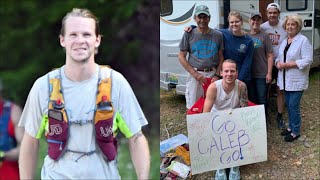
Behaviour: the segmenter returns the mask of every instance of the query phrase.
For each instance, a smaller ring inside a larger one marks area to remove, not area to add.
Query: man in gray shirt
[[[262,24],[261,26],[261,30],[268,34],[272,42],[274,56],[274,60],[277,58],[280,45],[283,40],[287,37],[287,33],[286,32],[283,28],[282,26],[283,22],[279,19],[280,15],[280,6],[276,3],[270,3],[267,7],[267,13],[268,21]],[[277,87],[277,118],[278,128],[282,129],[286,129],[285,124],[283,120],[282,114],[284,110],[285,104],[284,95],[283,91],[280,90],[278,86]],[[278,73],[278,69],[274,66],[273,65],[272,75],[272,79],[276,79],[277,81]]]
[[[34,179],[36,169],[39,147],[39,140],[44,133],[48,146],[48,153],[43,162],[41,173],[41,179],[121,179],[118,170],[116,157],[117,153],[117,145],[116,132],[122,132],[127,139],[130,153],[138,179],[148,179],[150,166],[149,149],[147,140],[141,131],[142,127],[148,123],[130,85],[120,73],[105,66],[100,66],[95,63],[95,56],[98,52],[101,40],[98,18],[90,10],[75,8],[63,17],[59,39],[60,44],[65,50],[65,65],[44,75],[36,80],[30,92],[18,125],[26,128],[21,144],[19,160],[20,179]]]
[[[181,41],[179,45],[180,50],[179,55],[179,60],[182,65],[189,73],[187,80],[185,98],[186,96],[186,106],[189,110],[195,102],[203,95],[203,90],[201,85],[206,83],[206,78],[211,78],[211,82],[218,80],[221,77],[220,74],[221,65],[224,59],[223,56],[223,38],[222,33],[213,29],[209,28],[210,16],[209,8],[204,5],[200,5],[196,7],[194,19],[197,24],[197,28],[193,29],[190,33],[185,32]],[[188,61],[186,57],[189,52]]]

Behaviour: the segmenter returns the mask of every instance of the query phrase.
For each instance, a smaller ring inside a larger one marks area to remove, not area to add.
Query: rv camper
[[[197,5],[205,5],[209,7],[211,16],[209,27],[216,29],[227,28],[228,24],[227,19],[230,10],[237,10],[242,14],[244,21],[243,29],[248,31],[250,27],[248,23],[249,16],[251,12],[260,11],[263,17],[263,21],[267,21],[266,12],[266,8],[269,3],[275,2],[279,4],[281,8],[281,14],[280,18],[282,19],[289,14],[297,14],[301,16],[303,21],[303,27],[301,31],[308,38],[314,49],[313,54],[314,59],[311,67],[320,66],[320,40],[319,36],[320,16],[320,0],[245,0],[241,1],[237,0],[184,0],[161,0],[160,23],[160,88],[167,90],[174,88],[178,94],[184,94],[185,90],[186,80],[188,75],[186,71],[179,62],[178,58],[179,48],[179,44],[184,32],[184,27],[196,24],[193,18],[194,10]]]

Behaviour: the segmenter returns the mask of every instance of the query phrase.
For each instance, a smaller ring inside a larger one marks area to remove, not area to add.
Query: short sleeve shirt
[[[271,26],[268,21],[262,24],[260,28],[263,31],[268,34],[272,42],[274,57],[275,60],[279,53],[279,51],[280,45],[283,40],[287,37],[287,32],[282,28],[283,21],[279,20],[279,23],[275,26]]]
[[[254,35],[249,35],[252,37],[254,44],[254,48],[252,64],[252,71],[251,69],[252,77],[255,78],[265,78],[267,74],[268,68],[268,66],[267,53],[272,53],[273,51],[273,49],[271,41],[268,35],[268,34],[265,33],[260,31],[259,33]]]
[[[70,123],[69,127],[69,134],[67,148],[74,151],[89,152],[97,149],[94,134],[94,127],[93,123],[85,123],[93,120],[94,115],[97,87],[99,76],[99,67],[97,64],[95,73],[90,79],[80,82],[74,82],[68,79],[64,73],[64,65],[61,69],[61,81],[62,85],[66,111],[70,122],[83,122],[83,125]],[[120,177],[117,168],[116,161],[106,162],[99,150],[97,153],[77,159],[82,155],[78,153],[66,152],[58,161],[54,161],[48,156],[46,156],[42,170],[41,179],[119,179]],[[131,133],[134,134],[140,131],[142,126],[148,123],[133,92],[129,84],[121,74],[108,68],[101,68],[101,74],[106,73],[106,71],[112,71],[111,75],[112,81],[111,97],[115,113],[120,113]],[[23,111],[19,124],[19,126],[24,126],[27,133],[35,138],[40,126],[42,116],[48,112],[48,103],[49,99],[48,90],[48,74],[36,80],[30,92]]]
[[[219,63],[219,55],[218,51],[223,48],[223,38],[222,33],[213,29],[210,29],[208,33],[204,34],[198,32],[197,27],[190,32],[191,33],[185,32],[179,45],[180,50],[189,52],[188,62],[195,68],[202,69],[216,67]]]

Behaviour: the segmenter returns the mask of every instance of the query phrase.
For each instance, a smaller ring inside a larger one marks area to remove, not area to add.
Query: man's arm
[[[206,80],[204,76],[196,71],[190,64],[187,60],[186,58],[187,52],[188,51],[180,51],[179,54],[179,61],[182,66],[197,80],[199,80],[202,84],[206,83]]]
[[[266,33],[264,33],[265,38],[264,36],[265,41],[264,39],[264,44],[266,52],[267,58],[267,68],[266,83],[271,83],[272,79],[272,71],[274,63],[274,57],[275,59],[272,45],[272,42],[269,35]]]
[[[184,27],[184,31],[189,33],[190,32],[198,26],[192,25],[190,26],[188,26]]]
[[[203,112],[210,112],[215,102],[217,90],[216,85],[215,83],[211,83],[208,88],[204,104]]]
[[[239,81],[240,98],[240,107],[247,107],[248,105],[248,94],[246,84],[241,81]]]
[[[20,107],[14,104],[13,105],[11,109],[11,121],[12,121],[14,125],[15,137],[17,144],[18,145],[14,148],[6,152],[4,152],[4,159],[6,160],[13,161],[17,161],[19,156],[19,151],[21,142],[23,137],[24,129],[20,127],[18,127],[19,120],[21,115],[22,111]]]
[[[267,53],[267,72],[266,79],[266,83],[271,83],[272,77],[273,60],[273,53]]]
[[[31,136],[27,133],[25,131],[21,145],[20,151],[19,162],[19,166],[20,178],[23,179],[34,179],[34,175],[37,163],[38,154],[39,144],[39,140]]]
[[[130,154],[131,154],[131,158],[135,168],[138,180],[139,179],[148,179],[149,177],[150,163],[150,155],[149,150],[148,143],[145,137],[141,131],[140,131],[128,139]]]

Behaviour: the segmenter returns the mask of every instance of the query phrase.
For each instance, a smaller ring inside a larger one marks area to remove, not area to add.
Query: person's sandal
[[[290,134],[291,134],[292,131],[290,131],[286,129],[281,132],[281,136],[286,136]]]

